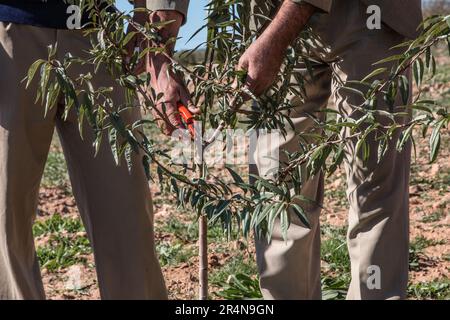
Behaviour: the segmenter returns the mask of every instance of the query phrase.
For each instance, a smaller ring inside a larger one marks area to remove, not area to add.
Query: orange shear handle
[[[195,135],[194,122],[194,118],[190,111],[189,111],[187,107],[180,102],[178,102],[177,106],[179,112],[189,131],[192,137],[196,136]]]

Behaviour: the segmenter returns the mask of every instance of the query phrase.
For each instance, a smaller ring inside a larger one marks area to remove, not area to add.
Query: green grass
[[[322,228],[322,237],[323,239],[321,247],[321,257],[323,261],[325,261],[333,272],[346,273],[350,273],[350,263],[349,256],[346,243],[346,228],[342,227],[342,228],[333,227],[329,225],[324,225]]]
[[[240,252],[227,260],[221,267],[210,269],[209,282],[220,289],[215,295],[224,299],[259,299],[262,297],[259,287],[256,264],[252,258],[247,258]],[[156,231],[164,235],[170,235],[170,240],[157,244],[157,250],[160,262],[162,266],[176,266],[182,263],[189,263],[192,257],[197,256],[198,224],[196,220],[196,216],[186,212],[185,214],[189,215],[189,222],[185,222],[171,215],[167,220],[159,222],[156,227]],[[214,246],[214,253],[230,252],[230,245],[224,232],[220,225],[216,224],[208,227],[208,242]],[[248,244],[245,242],[240,242],[240,251],[245,250]]]
[[[64,156],[61,152],[55,151],[49,153],[44,171],[42,182],[42,185],[46,187],[57,187],[61,188],[66,189],[69,181],[66,164],[65,161]]]
[[[165,221],[159,223],[156,227],[156,231],[165,235],[170,235],[170,240],[157,244],[157,250],[160,262],[162,266],[174,266],[181,263],[188,262],[190,258],[197,254],[197,250],[196,243],[198,239],[198,224],[195,216],[191,216],[189,220],[194,222],[184,222],[181,220],[174,217],[170,217]],[[229,251],[229,244],[223,230],[220,225],[214,225],[208,227],[208,242],[216,244],[214,250],[217,253]]]
[[[443,240],[440,241],[429,239],[423,236],[418,236],[411,242],[411,246],[412,250],[419,251],[419,252],[424,250],[424,249],[429,247],[438,245],[443,244],[445,244],[445,241]]]
[[[343,188],[337,188],[333,190],[325,190],[325,197],[332,199],[336,201],[335,205],[340,207],[344,207],[348,206],[348,202],[345,187],[341,187]],[[345,181],[341,183],[343,183],[343,185],[345,185]],[[333,180],[327,180],[329,182]]]
[[[37,248],[37,254],[41,268],[45,268],[50,272],[59,270],[76,264],[83,263],[83,264],[87,262],[86,256],[92,253],[88,238],[80,236],[55,235],[51,235],[48,244]]]
[[[441,191],[441,196],[448,192],[448,187],[450,184],[450,172],[444,172],[439,174],[435,177],[423,178],[425,177],[413,177],[411,180],[411,185],[419,185],[423,187],[424,191],[421,192],[420,197],[427,197],[428,195],[427,189],[431,189]],[[415,165],[418,171],[423,170],[423,167],[420,165]]]
[[[263,297],[259,289],[259,283],[256,275],[258,274],[255,259],[247,258],[242,254],[238,253],[230,258],[229,258],[222,268],[213,270],[210,275],[209,278],[210,283],[215,286],[222,289],[218,291],[217,295],[222,298],[234,300],[235,299],[259,299]]]
[[[409,286],[408,291],[408,295],[410,298],[424,300],[424,299],[441,300],[450,300],[450,279],[446,278],[438,281],[437,280],[430,282],[419,283]]]
[[[171,216],[168,220],[164,221],[156,226],[156,231],[165,234],[169,234],[178,239],[186,243],[191,242],[196,242],[198,235],[198,227],[196,223],[186,223],[179,219]]]
[[[442,209],[439,209],[435,212],[422,218],[421,221],[424,223],[430,223],[437,222],[443,219],[447,214],[445,210],[446,209],[440,208]]]
[[[261,294],[258,283],[256,263],[253,259],[245,258],[243,254],[239,252],[228,260],[223,266],[216,268],[210,270],[209,281],[212,285],[221,288],[217,294],[220,298],[235,299],[254,299],[261,298]],[[156,227],[156,231],[164,235],[170,235],[170,240],[162,243],[157,244],[157,250],[160,262],[162,266],[174,266],[184,263],[189,262],[191,258],[197,255],[198,225],[195,215],[190,214],[186,212],[189,217],[186,222],[172,216],[165,221],[160,222]],[[208,227],[208,243],[214,246],[214,253],[230,252],[230,244],[222,228],[218,223]],[[240,241],[240,251],[245,250],[248,245],[245,241]]]
[[[92,253],[89,241],[85,235],[83,235],[84,229],[79,218],[67,218],[56,214],[45,220],[36,222],[33,228],[34,237],[44,237],[48,238],[44,245],[38,246],[36,251],[41,268],[45,268],[51,272],[57,271],[79,263],[86,263],[86,256]]]
[[[409,266],[411,271],[415,271],[420,270],[420,263],[421,259],[429,259],[423,252],[426,248],[437,245],[445,244],[445,241],[439,241],[428,239],[422,236],[417,237],[411,242],[409,252]]]
[[[249,275],[257,275],[257,270],[256,263],[253,259],[249,259],[245,257],[242,253],[237,253],[237,254],[228,259],[222,268],[213,271],[210,276],[210,282],[213,284],[218,284],[222,283],[226,281],[230,275],[242,274]]]
[[[161,266],[176,265],[187,262],[196,254],[192,247],[189,247],[182,243],[176,243],[165,242],[157,244],[156,248]]]
[[[449,83],[450,81],[450,66],[448,65],[440,65],[437,69],[436,71],[435,82],[440,83]]]
[[[337,276],[335,277],[327,276],[323,276],[321,281],[322,285],[322,300],[344,300],[346,296],[349,284],[349,280],[347,276],[341,277]]]
[[[323,240],[321,250],[322,260],[326,262],[329,268],[322,278],[322,287],[323,299],[328,300],[336,299],[340,300],[345,299],[347,289],[350,282],[350,265],[346,242],[346,229],[325,225],[322,229]],[[212,273],[210,277],[211,283],[221,288],[217,295],[222,298],[229,299],[259,299],[262,297],[259,290],[256,265],[254,261],[249,261],[239,254],[236,256],[232,257],[224,267]]]
[[[257,276],[249,276],[245,274],[239,273],[238,274],[229,276],[226,282],[221,282],[220,287],[222,288],[216,295],[221,298],[228,300],[256,299],[262,299],[262,294],[259,287],[259,282]]]
[[[35,237],[41,236],[46,234],[59,233],[74,233],[81,232],[85,231],[85,230],[82,224],[81,219],[76,218],[69,218],[63,217],[59,214],[54,214],[49,218],[45,220],[39,221],[36,222],[33,227],[33,233]]]
[[[169,234],[183,242],[193,242],[197,241],[198,237],[198,224],[195,216],[191,215],[188,220],[193,222],[185,222],[175,217],[171,217],[156,226],[156,231],[165,234]],[[213,225],[208,225],[208,240],[215,241],[213,242],[227,243],[227,239],[223,229],[219,224]],[[233,233],[234,237],[238,233]]]
[[[335,227],[328,225],[323,225],[322,230],[321,259],[326,263],[328,268],[322,276],[322,296],[324,300],[340,300],[345,299],[347,289],[350,283],[351,278],[350,273],[350,261],[346,241],[346,227]]]

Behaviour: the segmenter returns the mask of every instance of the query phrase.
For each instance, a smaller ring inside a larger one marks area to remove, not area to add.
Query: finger
[[[179,129],[185,129],[185,127],[181,120],[181,118],[180,114],[177,109],[174,108],[174,109],[167,113],[167,119],[166,123],[165,134],[170,135],[174,130]]]
[[[169,135],[175,130],[178,128],[184,129],[184,126],[181,120],[181,117],[175,104],[171,102],[167,102],[169,103],[165,103],[165,108],[164,113],[166,116],[164,120],[164,127],[162,128],[164,133],[168,135]]]
[[[169,116],[164,116],[164,118],[160,117],[158,113],[153,112],[156,122],[158,126],[165,135],[171,135],[174,130],[176,130],[177,127],[171,124],[171,121],[174,121],[174,119],[169,119]]]
[[[244,71],[248,74],[249,64],[247,60],[248,59],[243,59],[242,56],[235,68],[236,71]],[[243,79],[239,79],[241,78],[240,76],[236,76],[233,84],[233,88],[238,88],[240,80],[245,80]],[[246,77],[247,79],[247,76]]]
[[[188,108],[191,112],[192,114],[197,115],[201,113],[201,109],[193,104],[190,100],[188,103]]]
[[[243,56],[242,56],[237,65],[236,69],[237,71],[241,71],[244,70],[244,71],[248,70],[249,63],[247,59]]]
[[[162,130],[163,130],[164,126],[164,122],[165,122],[163,118],[160,113],[161,112],[158,112],[154,109],[152,109],[151,112],[158,127]]]
[[[180,100],[182,103],[182,104],[186,106],[192,114],[199,114],[200,112],[200,108],[196,107],[192,101],[191,98],[190,94],[187,90],[187,89],[183,87],[180,91]]]
[[[243,85],[242,89],[245,89],[251,92],[252,92],[253,86],[253,80],[249,73],[249,64],[248,60],[244,58],[244,55],[239,61],[238,65],[236,67],[236,71],[246,71],[246,75],[245,79],[241,79],[242,82],[243,80]],[[236,77],[232,85],[233,89],[238,89],[239,87],[240,82],[238,78],[239,77]],[[245,100],[251,99],[250,98],[247,94],[243,94]]]

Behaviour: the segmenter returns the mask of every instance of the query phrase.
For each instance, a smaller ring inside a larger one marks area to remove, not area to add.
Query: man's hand
[[[153,110],[153,114],[163,132],[168,135],[178,128],[184,129],[177,106],[178,102],[180,102],[187,107],[194,114],[199,114],[199,109],[194,106],[191,100],[190,94],[186,88],[182,80],[170,70],[171,62],[167,57],[161,54],[156,55],[150,55],[148,62],[148,70],[151,75],[151,86],[155,91],[157,95],[161,95],[161,97],[157,103],[156,107],[158,111]]]
[[[286,49],[295,39],[316,10],[315,6],[305,3],[299,4],[295,3],[290,0],[285,0],[273,20],[258,39],[248,48],[239,61],[237,70],[247,70],[247,76],[245,85],[249,91],[256,95],[260,95],[270,87],[275,80],[282,64]]]
[[[248,90],[257,96],[261,95],[265,91],[270,87],[275,80],[282,64],[285,52],[284,48],[268,37],[264,37],[264,34],[254,42],[245,52],[241,57],[238,65],[237,70],[247,70],[247,76],[245,84]]]
[[[191,100],[190,95],[183,82],[175,73],[171,71],[171,61],[166,55],[159,53],[149,53],[139,62],[135,72],[138,74],[145,71],[150,73],[151,77],[150,85],[154,90],[159,99],[156,104],[153,114],[159,125],[165,134],[170,135],[175,129],[184,127],[179,114],[177,106],[178,102],[183,103],[194,114],[199,114],[199,109],[194,106]],[[157,11],[151,13],[149,17],[146,12],[136,12],[133,20],[137,23],[143,25],[148,21],[153,22],[172,21],[159,31],[163,42],[173,38],[177,37],[183,18],[182,14],[176,11]],[[153,45],[141,37],[137,36],[128,45],[128,50],[130,55],[134,52],[135,48],[143,49],[147,46]],[[175,43],[170,43],[165,47],[167,55],[172,56]],[[135,1],[135,7],[145,6],[145,1]],[[129,31],[135,30],[131,25]]]

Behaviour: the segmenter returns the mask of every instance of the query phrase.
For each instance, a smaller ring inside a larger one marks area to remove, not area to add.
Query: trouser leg
[[[259,268],[261,289],[265,299],[321,299],[320,266],[320,228],[319,223],[320,207],[323,196],[323,177],[320,173],[312,177],[306,177],[306,169],[302,168],[304,179],[300,194],[312,201],[312,203],[298,203],[305,208],[310,227],[305,226],[295,214],[290,212],[291,222],[286,241],[283,238],[279,223],[276,222],[270,243],[264,238],[256,240],[257,263]],[[281,144],[273,147],[279,147],[281,164],[285,159],[283,151],[294,152],[301,150],[297,134],[301,132],[316,132],[314,121],[306,113],[316,114],[319,118],[324,116],[316,112],[326,107],[331,90],[331,72],[328,66],[316,68],[313,78],[306,81],[307,100],[302,104],[298,97],[293,98],[293,104],[299,104],[291,114],[291,118],[295,128],[287,124],[287,138],[281,138]],[[261,141],[256,150],[256,165],[259,175],[267,176],[270,171],[263,156],[271,152],[267,151],[268,145]]]
[[[366,141],[371,154],[367,160],[363,160],[362,151],[356,152],[357,139],[352,139],[346,143],[346,158],[344,165],[347,176],[347,195],[349,203],[349,229],[347,234],[348,246],[351,262],[352,279],[347,298],[352,299],[382,299],[405,298],[408,276],[409,214],[409,184],[411,143],[407,143],[401,153],[396,150],[396,145],[401,133],[398,129],[394,134],[382,159],[378,161],[378,151],[380,142],[374,134],[368,134]],[[345,95],[344,101],[350,101],[349,97]],[[359,118],[355,112],[355,119]]]
[[[350,206],[349,213],[349,228],[347,236],[351,265],[352,278],[347,299],[392,299],[405,298],[408,278],[408,252],[409,240],[408,193],[411,147],[409,143],[400,154],[394,147],[398,139],[398,133],[394,139],[382,161],[377,164],[377,160],[371,157],[370,162],[363,165],[360,157],[346,162],[345,167],[347,175],[348,187],[347,193]],[[378,144],[370,136],[369,147],[373,150],[377,150]],[[355,144],[349,142],[349,150],[354,153]]]
[[[405,298],[408,278],[409,214],[409,181],[411,144],[407,143],[402,152],[397,151],[395,147],[402,131],[396,130],[382,160],[378,161],[379,140],[380,134],[371,134],[365,139],[371,153],[367,161],[363,160],[362,150],[357,153],[356,139],[350,139],[346,145],[346,159],[344,163],[347,179],[347,194],[350,206],[349,215],[348,245],[351,262],[352,278],[347,299],[392,299]],[[361,9],[360,18],[349,16],[349,23],[360,27],[360,38],[340,52],[340,60],[333,65],[335,94],[337,106],[343,116],[359,119],[365,114],[354,109],[362,102],[360,97],[347,90],[340,88],[340,83],[355,80],[360,80],[374,69],[374,63],[392,55],[398,54],[400,50],[389,50],[394,46],[402,42],[402,37],[387,27],[380,30],[369,31],[365,27],[365,11]],[[388,111],[389,107],[384,103],[382,95],[379,95],[377,108]],[[378,115],[377,120],[386,125],[391,122],[386,116]],[[401,122],[408,122],[409,116],[403,116],[396,119]],[[397,108],[403,104],[399,97],[396,103]],[[390,69],[393,65],[387,62],[384,66]],[[381,80],[388,74],[382,74],[377,77]]]
[[[2,69],[0,73],[0,299],[41,299],[45,298],[37,257],[35,251],[32,227],[37,208],[39,187],[54,129],[54,108],[44,119],[44,109],[41,105],[34,103],[37,88],[35,80],[27,91],[22,80],[26,75],[29,67],[35,60],[47,57],[47,45],[52,44],[54,40],[54,32],[50,29],[39,28],[16,24],[0,22],[0,64]]]
[[[101,295],[103,299],[167,299],[167,294],[162,274],[156,255],[154,240],[152,201],[148,184],[140,156],[132,153],[132,168],[130,172],[123,158],[120,167],[116,165],[106,136],[104,138],[96,158],[94,154],[92,129],[86,128],[83,141],[80,137],[76,115],[72,112],[67,121],[57,120],[57,127],[67,161],[74,194],[93,247]],[[83,56],[82,50],[88,49],[89,43],[79,32],[59,31],[59,51],[70,52],[76,56]],[[112,97],[116,106],[124,103],[124,94],[105,71],[95,75],[93,81],[94,87],[111,86],[115,89]],[[131,123],[141,118],[138,109],[123,114],[125,123]],[[73,70],[74,75],[87,70]]]

